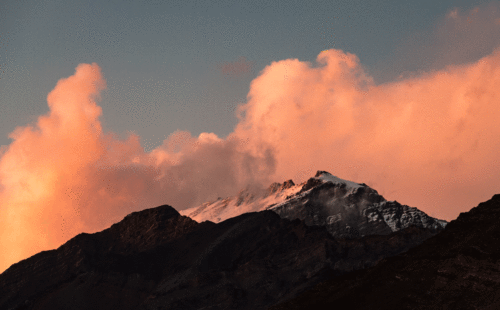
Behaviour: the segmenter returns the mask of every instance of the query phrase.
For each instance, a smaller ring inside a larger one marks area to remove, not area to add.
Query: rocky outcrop
[[[446,221],[436,219],[415,208],[402,205],[395,201],[387,201],[375,190],[365,185],[339,179],[324,171],[318,171],[314,178],[310,178],[302,187],[299,192],[280,203],[266,207],[284,218],[304,220],[307,225],[314,225],[325,226],[332,235],[343,238],[357,238],[369,235],[383,235],[412,226],[417,226],[437,231],[441,231],[446,224]]]
[[[93,234],[80,234],[57,249],[40,253],[13,265],[0,275],[0,309],[261,309],[289,299],[331,277],[374,265],[383,258],[405,251],[433,235],[431,230],[414,226],[382,236],[368,236],[357,239],[336,239],[323,227],[305,225],[303,221],[282,219],[276,213],[269,211],[244,214],[217,224],[210,222],[199,223],[181,215],[168,205],[129,214],[120,222],[101,232]]]
[[[442,232],[407,252],[382,261],[374,267],[342,276],[320,284],[297,298],[272,308],[276,310],[281,309],[460,309],[500,309],[500,195],[495,195],[492,199],[479,205],[450,222]]]
[[[288,180],[283,183],[283,184],[276,182],[271,184],[266,191],[264,195],[264,197],[267,197],[273,194],[275,194],[283,191],[284,190],[291,188],[295,186],[295,184],[292,180]]]

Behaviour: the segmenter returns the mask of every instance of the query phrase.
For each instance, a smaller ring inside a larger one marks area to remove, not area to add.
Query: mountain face
[[[300,293],[329,278],[374,265],[382,259],[407,250],[432,236],[436,232],[419,226],[412,226],[385,235],[367,236],[356,239],[339,239],[332,236],[325,227],[306,225],[303,221],[283,219],[271,211],[244,214],[216,224],[211,222],[198,223],[180,214],[169,205],[131,213],[120,222],[103,231],[92,234],[80,234],[55,250],[41,252],[12,266],[0,275],[0,309],[193,309],[263,309],[296,296]],[[483,255],[481,251],[492,251],[488,248],[481,249],[474,255]],[[441,272],[445,278],[450,271],[446,270]]]
[[[283,218],[303,220],[307,225],[314,225],[325,226],[330,233],[334,236],[345,238],[357,238],[369,235],[386,235],[413,225],[438,231],[442,230],[446,225],[446,221],[433,218],[418,209],[402,205],[395,201],[387,201],[375,190],[364,184],[360,184],[338,178],[325,171],[318,171],[314,177],[299,185],[295,185],[291,179],[282,184],[274,183],[265,191],[258,193],[252,193],[247,190],[241,192],[236,196],[205,203],[198,207],[180,211],[184,215],[188,216],[199,222],[206,221],[219,222],[243,213],[266,210],[274,211]]]
[[[291,300],[272,309],[422,309],[500,309],[500,195],[496,195],[490,200],[480,204],[466,213],[461,213],[459,217],[447,225],[445,230],[405,253],[382,261],[374,267],[342,276],[319,285],[295,299]]]

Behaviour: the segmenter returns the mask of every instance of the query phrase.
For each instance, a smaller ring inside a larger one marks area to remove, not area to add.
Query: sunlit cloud
[[[167,203],[181,209],[201,203],[218,195],[229,195],[246,185],[266,183],[268,175],[272,174],[274,165],[273,158],[269,150],[259,158],[246,152],[247,142],[232,137],[222,140],[212,133],[203,133],[194,138],[189,132],[176,132],[170,135],[161,146],[148,153],[144,152],[137,135],[131,134],[124,140],[119,140],[116,134],[103,132],[99,119],[102,110],[96,103],[100,92],[107,86],[97,64],[82,64],[77,67],[74,75],[60,80],[47,98],[50,112],[38,118],[36,124],[17,128],[9,137],[14,141],[2,151],[0,162],[0,248],[0,270],[7,268],[10,264],[43,250],[54,248],[80,232],[93,232],[103,229],[133,211]]]
[[[322,51],[314,64],[291,59],[272,63],[252,82],[246,105],[240,108],[243,115],[234,135],[249,139],[257,145],[272,145],[276,163],[276,180],[294,179],[300,181],[322,168],[343,178],[367,183],[383,193],[389,199],[396,199],[448,220],[499,190],[497,156],[500,151],[499,133],[500,69],[500,50],[473,63],[420,74],[393,82],[377,85],[364,70],[356,56],[339,50]]]

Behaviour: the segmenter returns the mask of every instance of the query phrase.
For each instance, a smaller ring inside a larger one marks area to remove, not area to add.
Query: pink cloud
[[[500,172],[496,157],[500,150],[498,120],[500,116],[498,105],[500,98],[500,50],[471,64],[454,66],[377,86],[363,68],[355,55],[336,50],[320,52],[315,64],[290,59],[272,63],[252,82],[247,103],[239,109],[245,113],[235,131],[235,136],[248,139],[257,145],[271,145],[276,159],[276,180],[294,179],[300,182],[321,168],[343,178],[367,183],[383,193],[387,198],[397,200],[449,220],[500,190],[497,176]]]
[[[213,133],[203,133],[194,138],[189,132],[175,132],[166,139],[163,145],[149,153],[145,153],[138,136],[131,134],[124,140],[119,140],[114,133],[103,133],[99,118],[102,112],[96,101],[106,85],[97,64],[82,64],[77,67],[74,75],[60,80],[47,97],[50,112],[38,118],[36,124],[17,128],[10,136],[14,141],[2,151],[0,159],[0,249],[0,271],[5,270],[11,264],[43,250],[54,249],[78,233],[100,231],[133,211],[166,203],[181,209],[198,204],[221,195],[228,195],[250,184],[267,183],[267,176],[273,172],[274,163],[270,151],[260,156],[255,156],[247,153],[245,142],[235,138],[220,139]]]

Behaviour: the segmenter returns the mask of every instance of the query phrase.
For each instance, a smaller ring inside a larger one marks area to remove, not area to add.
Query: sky
[[[292,179],[297,183],[313,176],[317,170],[325,170],[341,178],[370,185],[386,198],[418,208],[432,216],[450,221],[500,191],[498,155],[500,150],[500,1],[213,1],[145,1],[2,0],[0,6],[0,249],[0,273],[13,263],[43,250],[54,249],[78,233],[102,230],[131,212],[167,203],[180,210],[235,193],[246,187],[267,187],[271,182]]]

